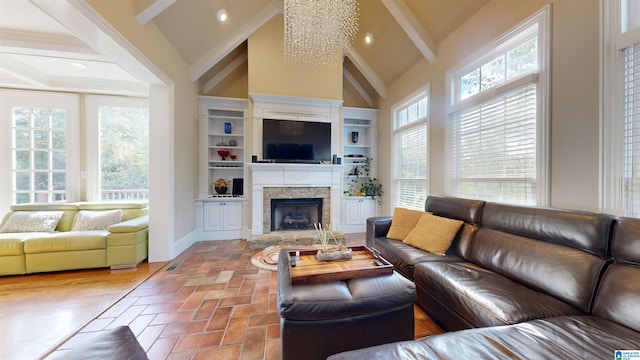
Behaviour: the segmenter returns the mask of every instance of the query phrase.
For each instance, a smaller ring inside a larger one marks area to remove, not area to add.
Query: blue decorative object
[[[232,132],[232,124],[229,122],[225,122],[224,125],[224,130],[225,134],[231,134]]]

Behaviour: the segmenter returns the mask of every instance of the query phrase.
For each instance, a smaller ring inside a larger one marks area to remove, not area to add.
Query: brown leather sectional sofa
[[[614,350],[640,350],[640,219],[615,217],[611,215],[546,208],[519,206],[432,195],[426,200],[425,209],[436,215],[465,221],[446,256],[433,255],[395,240],[385,238],[391,223],[391,217],[369,218],[367,226],[367,245],[375,248],[404,275],[415,282],[418,296],[417,303],[448,332],[419,340],[399,342],[336,354],[328,359],[447,359],[509,358],[522,359],[563,359],[614,358]]]

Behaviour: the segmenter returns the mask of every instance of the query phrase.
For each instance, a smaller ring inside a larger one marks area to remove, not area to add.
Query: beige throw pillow
[[[403,242],[413,246],[437,255],[444,256],[458,232],[463,223],[463,221],[436,216],[429,213],[426,213],[420,217],[418,222],[411,232],[406,237]]]
[[[0,230],[0,232],[5,233],[32,232],[54,232],[59,221],[63,215],[63,211],[17,211],[12,213],[9,218]]]
[[[399,240],[404,240],[409,233],[415,226],[420,218],[426,212],[422,211],[414,210],[396,207],[393,214],[392,219],[391,226],[387,234],[387,238]]]
[[[71,231],[73,231],[107,230],[109,226],[122,222],[122,209],[115,209],[117,210],[103,211],[90,211],[82,210],[77,214],[76,221]]]

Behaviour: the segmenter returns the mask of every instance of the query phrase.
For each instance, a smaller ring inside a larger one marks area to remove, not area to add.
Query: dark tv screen
[[[266,160],[279,160],[284,161],[288,160],[323,161],[329,161],[331,158],[331,124],[322,122],[301,121],[268,119],[263,119],[263,158]]]

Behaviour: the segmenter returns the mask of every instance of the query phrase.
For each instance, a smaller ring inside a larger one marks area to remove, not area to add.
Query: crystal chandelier
[[[284,56],[286,61],[306,65],[321,65],[332,66],[341,65],[345,56],[355,37],[358,29],[358,5],[357,0],[284,0]]]

